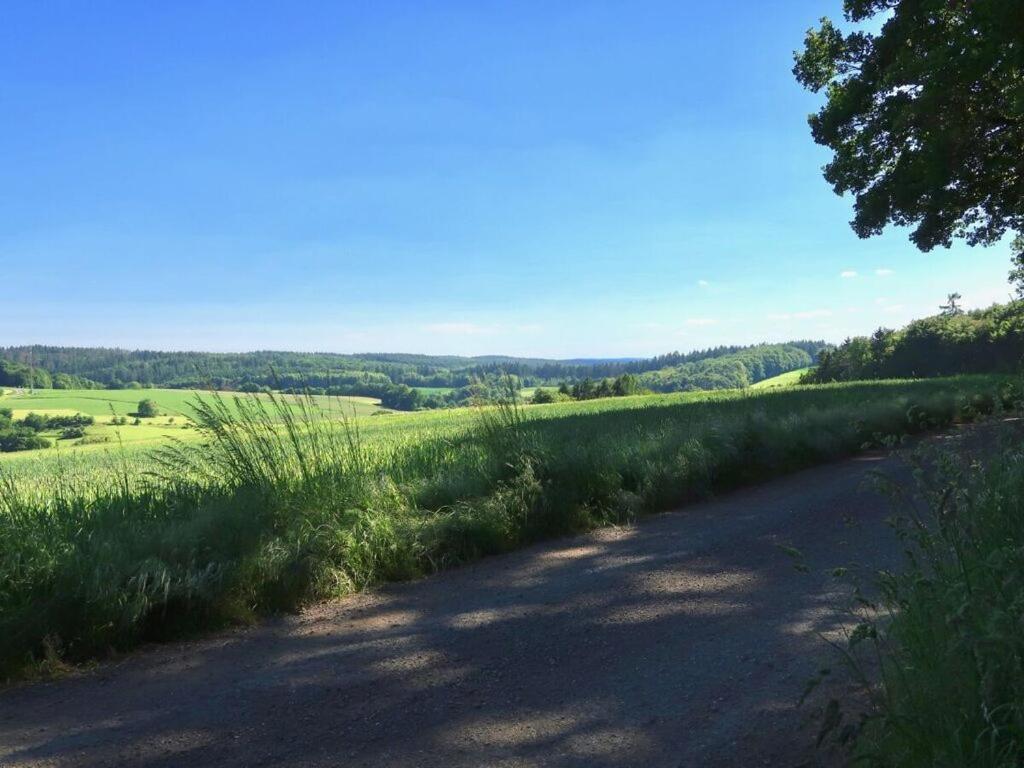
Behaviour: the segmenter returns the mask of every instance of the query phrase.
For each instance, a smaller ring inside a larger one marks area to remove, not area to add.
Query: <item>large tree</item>
[[[852,227],[861,238],[880,233],[888,224],[914,226],[911,239],[924,251],[962,237],[972,244],[992,244],[1009,230],[1024,231],[1024,0],[843,0],[847,32],[823,18],[819,29],[808,31],[803,51],[796,54],[795,76],[811,91],[826,91],[825,107],[809,118],[814,140],[835,152],[823,173],[838,194],[853,193],[856,198]]]

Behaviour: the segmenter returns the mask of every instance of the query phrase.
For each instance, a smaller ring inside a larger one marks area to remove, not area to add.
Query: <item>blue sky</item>
[[[0,266],[7,288],[0,310],[0,344],[49,343],[172,349],[295,349],[553,356],[638,356],[731,343],[813,337],[837,340],[933,312],[948,291],[959,290],[972,307],[1007,297],[1008,247],[917,252],[899,230],[862,242],[849,230],[850,201],[835,197],[819,174],[828,154],[812,143],[805,121],[819,99],[802,91],[790,75],[792,51],[820,15],[837,15],[837,0],[573,2],[108,3],[83,1],[9,4],[0,33]]]

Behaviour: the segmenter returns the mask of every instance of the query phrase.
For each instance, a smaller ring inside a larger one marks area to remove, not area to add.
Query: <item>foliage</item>
[[[996,242],[1009,230],[1024,231],[1024,75],[1024,11],[1017,0],[844,0],[846,21],[860,25],[846,34],[827,18],[807,34],[803,51],[797,54],[794,74],[804,87],[827,94],[825,107],[809,118],[813,139],[835,152],[823,174],[838,194],[853,193],[856,198],[853,228],[861,238],[879,234],[887,224],[916,227],[910,237],[921,250],[950,245],[953,238],[964,238],[971,244]],[[866,31],[863,22],[880,22],[879,32]]]
[[[93,425],[95,421],[94,417],[80,413],[72,415],[47,415],[30,412],[22,419],[16,422],[17,425],[22,426],[37,432],[73,428],[80,428]]]
[[[1011,372],[1018,370],[1024,355],[1024,301],[1016,301],[966,313],[945,311],[939,315],[914,321],[902,330],[879,329],[870,338],[860,337],[848,339],[836,349],[822,353],[818,366],[804,378],[812,383],[880,378],[941,376],[964,373]]]
[[[148,398],[139,401],[136,411],[137,418],[152,418],[159,415],[159,406],[155,400]]]
[[[293,393],[309,392],[333,396],[363,396],[380,398],[388,409],[405,410],[466,404],[478,398],[481,386],[496,392],[504,375],[514,375],[525,388],[594,379],[615,378],[734,354],[748,348],[733,346],[682,353],[675,352],[646,360],[551,360],[492,356],[466,357],[410,355],[352,355],[279,352],[223,353],[163,352],[35,346],[0,348],[0,361],[28,371],[28,360],[56,382],[58,376],[89,377],[111,388],[148,387],[230,390],[250,392],[277,390]],[[819,341],[796,341],[788,343],[813,355],[826,344]],[[433,390],[426,396],[420,390]]]
[[[907,551],[902,570],[879,576],[879,602],[850,636],[850,656],[874,707],[866,721],[852,727],[860,732],[855,748],[861,764],[882,767],[970,766],[988,768],[1019,766],[1024,760],[1024,639],[1020,626],[1024,592],[1024,452],[1019,429],[1004,429],[995,446],[972,460],[957,452],[924,453],[914,458],[918,489],[894,488],[902,513],[892,522]],[[866,667],[860,649],[872,650]]]
[[[1011,244],[1012,263],[1013,267],[1009,275],[1009,281],[1014,287],[1014,291],[1017,299],[1024,299],[1024,234],[1018,234]]]
[[[4,428],[0,428],[0,452],[16,452],[48,448],[51,444],[49,440],[38,435],[33,429],[17,426],[11,426]]]
[[[82,389],[95,388],[100,385],[87,379],[62,373],[52,374],[43,367],[36,367],[9,359],[0,359],[0,386],[23,388],[55,389]]]
[[[347,422],[328,402],[255,395],[203,398],[194,415],[203,440],[165,450],[156,458],[121,452],[84,461],[55,460],[0,465],[0,663],[12,672],[57,644],[69,660],[83,659],[147,639],[234,621],[387,580],[408,578],[545,537],[628,519],[641,512],[664,509],[709,492],[857,451],[864,445],[980,412],[963,407],[1000,386],[997,380],[980,378],[781,389],[756,395],[744,393],[623,397],[520,409],[514,396],[476,413],[444,411]],[[1002,394],[978,400],[990,408]]]
[[[813,361],[812,354],[800,347],[789,345],[759,345],[722,356],[685,363],[640,375],[639,382],[644,387],[660,392],[742,388],[789,371],[810,366]]]

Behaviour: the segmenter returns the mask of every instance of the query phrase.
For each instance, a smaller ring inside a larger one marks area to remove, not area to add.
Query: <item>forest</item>
[[[1024,301],[1019,300],[967,312],[960,309],[955,294],[939,314],[917,320],[898,330],[879,328],[871,337],[851,337],[837,347],[822,352],[817,367],[804,376],[805,383],[815,383],[892,378],[919,378],[983,372],[1004,373],[1017,371],[1024,356]]]
[[[401,411],[460,405],[502,387],[502,379],[509,376],[522,388],[595,381],[595,385],[629,374],[637,377],[639,387],[661,392],[742,387],[786,371],[806,367],[828,343],[822,341],[801,340],[779,345],[723,346],[685,353],[675,352],[647,359],[552,360],[495,356],[467,357],[388,354],[344,354],[261,351],[245,353],[168,352],[46,346],[28,346],[0,348],[0,386],[78,389],[96,388],[123,389],[157,387],[255,392],[263,390],[308,391],[316,394],[369,396],[379,398],[384,406]]]

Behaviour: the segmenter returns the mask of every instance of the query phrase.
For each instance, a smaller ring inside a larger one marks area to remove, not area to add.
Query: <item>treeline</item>
[[[641,374],[638,381],[641,386],[659,392],[665,392],[743,388],[768,378],[812,365],[818,353],[828,348],[822,343],[812,352],[806,347],[793,344],[777,345],[764,345],[742,348],[723,355],[686,362]]]
[[[427,388],[464,388],[489,377],[512,374],[526,387],[615,377],[628,373],[637,374],[690,362],[727,356],[742,351],[744,347],[719,347],[687,353],[676,352],[644,360],[573,360],[565,361],[495,356],[471,357],[382,354],[344,355],[340,354],[264,351],[237,353],[133,351],[120,349],[35,346],[0,348],[0,358],[19,372],[17,381],[8,382],[7,386],[28,386],[25,377],[31,361],[34,365],[39,389],[54,385],[59,374],[62,382],[77,381],[86,386],[131,387],[207,388],[241,390],[269,387],[275,389],[307,387],[345,389],[347,394],[374,394],[391,385]],[[826,344],[820,341],[796,341],[788,344],[813,354]],[[53,377],[50,385],[45,384],[45,376]]]
[[[880,328],[872,336],[850,338],[838,347],[823,353],[816,368],[804,378],[810,383],[887,378],[911,378],[943,376],[968,373],[1013,372],[1019,370],[1024,356],[1024,301],[1014,301],[964,313],[954,303],[940,314],[915,321],[900,330]]]
[[[104,388],[101,384],[86,378],[62,372],[56,372],[52,373],[46,369],[16,362],[8,359],[0,359],[0,387],[30,388],[45,389],[93,389]]]
[[[533,404],[543,404],[575,400],[580,401],[612,397],[620,397],[650,393],[642,388],[636,376],[627,373],[614,378],[606,378],[595,381],[589,378],[584,379],[571,385],[563,383],[555,390],[538,388],[530,400]]]

